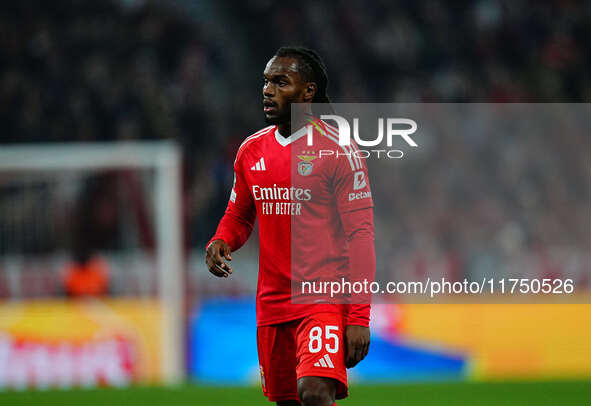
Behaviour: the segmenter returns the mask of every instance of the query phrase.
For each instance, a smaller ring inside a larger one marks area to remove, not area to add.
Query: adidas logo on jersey
[[[324,357],[320,358],[315,364],[314,362],[314,366],[318,367],[327,368],[335,368],[330,357],[329,358],[329,354],[325,354]]]
[[[264,159],[264,157],[261,158],[256,162],[257,163],[250,168],[253,171],[265,171],[266,169]]]

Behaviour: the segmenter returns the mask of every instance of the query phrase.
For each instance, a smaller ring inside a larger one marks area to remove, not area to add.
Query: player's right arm
[[[256,208],[251,193],[240,168],[240,152],[234,165],[234,182],[226,211],[219,224],[216,233],[208,243],[206,247],[206,263],[209,270],[213,275],[220,277],[228,277],[232,272],[232,268],[225,262],[231,260],[231,252],[237,250],[246,242],[252,231],[256,217]]]

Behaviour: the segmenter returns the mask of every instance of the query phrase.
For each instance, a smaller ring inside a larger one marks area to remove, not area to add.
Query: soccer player
[[[291,123],[291,103],[330,103],[326,93],[328,80],[325,66],[316,52],[302,47],[281,47],[269,61],[264,71],[263,108],[266,122],[271,125],[246,138],[239,148],[234,165],[234,183],[227,208],[215,234],[206,247],[206,263],[211,273],[219,277],[228,277],[233,272],[227,261],[231,261],[231,254],[246,242],[258,217],[260,234],[259,271],[256,306],[257,314],[257,342],[263,391],[266,397],[278,405],[331,406],[348,395],[346,369],[354,366],[367,355],[370,341],[369,324],[370,302],[358,304],[329,303],[325,301],[294,303],[292,292],[292,279],[311,280],[320,276],[364,273],[373,276],[375,272],[373,205],[365,163],[355,155],[356,145],[339,146],[335,128],[312,116],[308,122]],[[306,135],[310,126],[315,134],[313,146],[308,145]],[[340,152],[329,156],[319,157],[319,150]],[[305,237],[301,237],[294,228],[305,229]],[[295,248],[300,260],[291,257]]]

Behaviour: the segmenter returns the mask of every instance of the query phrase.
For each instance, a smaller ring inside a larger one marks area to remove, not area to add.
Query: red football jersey
[[[226,212],[213,239],[223,239],[235,251],[246,241],[257,216],[259,221],[260,248],[259,255],[259,273],[257,291],[257,324],[261,326],[285,322],[321,312],[353,312],[347,305],[292,303],[292,285],[304,280],[313,280],[330,275],[346,275],[351,262],[348,239],[355,231],[348,230],[343,220],[348,212],[362,213],[371,237],[370,243],[363,246],[364,253],[354,253],[371,259],[365,264],[372,268],[371,275],[375,274],[375,253],[373,245],[373,204],[365,161],[355,153],[357,145],[339,146],[336,129],[318,120],[314,125],[305,126],[288,137],[280,135],[276,126],[267,127],[246,138],[239,148],[234,165],[234,183]],[[350,324],[368,325],[369,320],[369,305],[352,305],[357,307]],[[313,130],[312,145],[308,145],[309,128]]]

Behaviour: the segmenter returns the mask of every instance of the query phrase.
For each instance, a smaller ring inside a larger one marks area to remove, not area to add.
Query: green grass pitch
[[[469,405],[483,406],[522,405],[548,406],[553,405],[591,405],[591,381],[550,381],[548,382],[494,382],[411,384],[379,385],[352,385],[350,398],[337,402],[343,406],[380,405],[420,406]],[[213,387],[193,385],[188,385],[173,389],[154,387],[135,387],[124,389],[98,389],[92,390],[0,392],[0,405],[21,406],[104,406],[167,406],[272,405],[263,396],[258,387],[239,388],[231,387]]]

